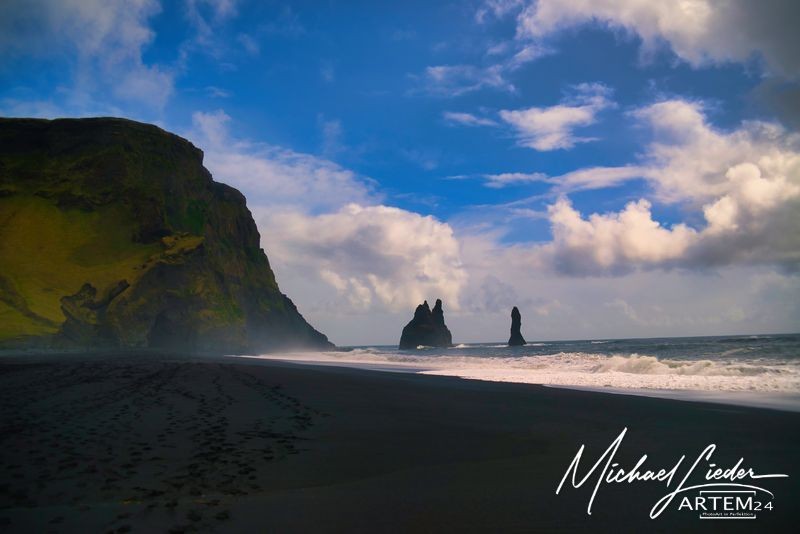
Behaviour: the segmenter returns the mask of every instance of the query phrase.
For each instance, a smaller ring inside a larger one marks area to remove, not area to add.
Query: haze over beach
[[[800,7],[791,1],[475,0],[464,2],[257,2],[253,0],[10,0],[0,4],[0,529],[4,532],[310,532],[795,531],[800,407]]]

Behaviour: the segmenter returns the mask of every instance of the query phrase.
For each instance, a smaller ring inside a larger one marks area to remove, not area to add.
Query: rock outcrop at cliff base
[[[280,291],[244,197],[238,190],[215,181],[203,165],[203,153],[188,141],[152,125],[111,118],[88,119],[0,119],[0,347],[99,348],[153,348],[186,351],[249,353],[289,348],[330,348],[334,345],[304,320],[291,300]]]

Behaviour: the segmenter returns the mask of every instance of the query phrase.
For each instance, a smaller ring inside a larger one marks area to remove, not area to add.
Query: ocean
[[[258,356],[264,358],[328,365],[338,365],[376,370],[454,376],[469,379],[524,383],[693,400],[704,400],[734,404],[780,408],[800,411],[800,334],[672,338],[587,340],[530,342],[523,347],[509,347],[502,343],[460,344],[447,349],[422,347],[411,351],[402,351],[393,346],[372,346],[352,347],[341,351],[292,353]]]

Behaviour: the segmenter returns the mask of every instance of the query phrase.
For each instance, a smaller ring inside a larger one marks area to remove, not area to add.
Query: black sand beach
[[[148,354],[3,357],[0,361],[0,530],[6,532],[385,532],[688,531],[797,531],[796,503],[800,500],[800,414],[796,413],[450,378],[295,365],[264,361]],[[591,488],[554,490],[581,444],[587,444],[586,461],[593,463],[626,426],[628,431],[616,459],[629,468],[646,452],[649,466],[670,468],[683,453],[692,461],[710,443],[717,443],[716,464],[731,467],[741,457],[759,473],[788,473],[791,478],[768,480],[764,485],[774,493],[774,510],[761,512],[754,521],[705,521],[673,504],[655,521],[648,518],[652,505],[669,490],[659,483],[639,483],[600,487],[591,516],[585,514]]]

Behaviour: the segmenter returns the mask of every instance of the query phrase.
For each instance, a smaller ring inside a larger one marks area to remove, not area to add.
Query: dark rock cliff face
[[[514,346],[526,345],[526,341],[521,334],[521,314],[516,306],[512,308],[511,316],[512,322],[510,332],[510,338],[507,345]]]
[[[419,346],[438,347],[452,347],[452,335],[445,324],[441,300],[437,299],[432,311],[426,301],[417,307],[413,318],[403,329],[399,346],[400,349],[415,349]]]
[[[290,299],[280,292],[243,195],[235,189],[214,181],[203,165],[203,152],[184,139],[151,125],[120,119],[102,118],[73,120],[0,119],[0,324],[0,342],[13,346],[148,347],[210,352],[253,352],[296,347],[329,348],[333,346],[302,317]]]

